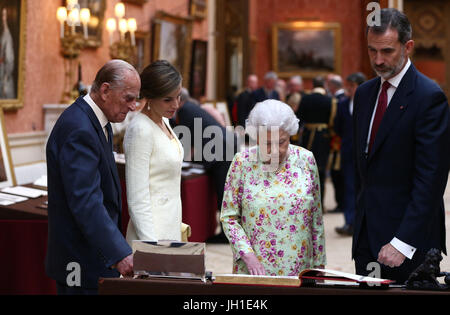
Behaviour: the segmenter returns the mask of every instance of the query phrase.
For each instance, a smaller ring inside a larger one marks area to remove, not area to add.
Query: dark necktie
[[[370,138],[369,143],[369,152],[371,151],[379,126],[382,120],[384,114],[386,110],[388,101],[387,93],[387,89],[392,85],[387,81],[385,81],[382,86],[382,89],[378,99],[378,103],[375,115],[372,126]]]
[[[108,143],[110,146],[112,151],[112,145],[113,133],[112,128],[110,122],[108,122],[105,127],[107,131],[108,135]]]

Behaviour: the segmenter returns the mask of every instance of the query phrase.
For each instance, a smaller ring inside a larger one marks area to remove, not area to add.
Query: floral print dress
[[[264,171],[265,166],[258,158],[258,148],[254,147],[236,154],[228,172],[221,213],[221,220],[224,231],[230,242],[233,254],[233,273],[249,274],[246,265],[240,257],[245,253],[254,252],[264,267],[267,275],[278,276],[296,276],[303,270],[307,268],[315,268],[326,264],[325,246],[319,178],[317,167],[313,154],[309,151],[294,145],[289,145],[287,158],[276,173]]]

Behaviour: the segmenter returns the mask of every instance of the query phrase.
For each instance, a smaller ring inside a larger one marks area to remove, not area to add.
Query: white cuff
[[[399,251],[405,256],[409,259],[412,259],[413,256],[416,250],[417,249],[403,242],[395,237],[394,237],[390,243],[393,247]]]

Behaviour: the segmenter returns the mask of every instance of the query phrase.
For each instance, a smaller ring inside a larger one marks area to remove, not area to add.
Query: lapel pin
[[[402,110],[406,107],[402,105],[403,106],[400,106],[401,111]]]

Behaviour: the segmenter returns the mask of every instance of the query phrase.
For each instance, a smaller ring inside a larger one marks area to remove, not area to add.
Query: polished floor
[[[344,219],[342,214],[325,213],[324,218],[325,233],[326,239],[327,269],[330,269],[353,273],[355,272],[354,263],[351,259],[351,248],[352,242],[351,237],[345,237],[341,236],[334,231],[335,227],[343,225]],[[231,273],[232,265],[232,256],[229,244],[206,244],[206,270],[211,271],[215,274],[224,273]],[[449,180],[444,198],[446,213],[447,243],[447,247],[450,247],[450,230],[447,229],[450,225],[450,180]],[[327,210],[335,207],[333,186],[330,181],[326,181],[324,205]],[[450,272],[450,256],[443,256],[440,266],[442,271]]]

